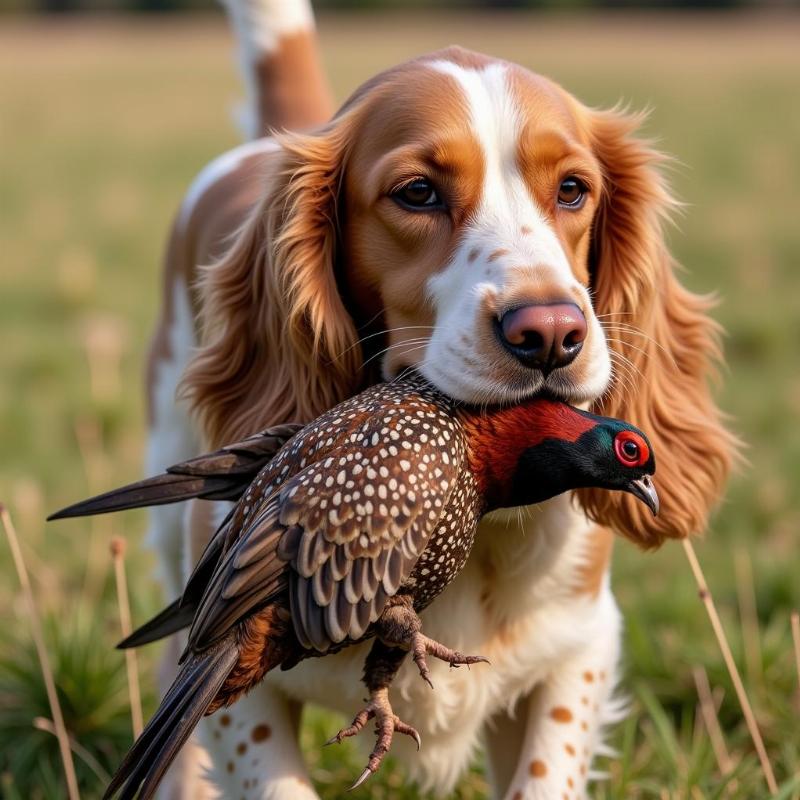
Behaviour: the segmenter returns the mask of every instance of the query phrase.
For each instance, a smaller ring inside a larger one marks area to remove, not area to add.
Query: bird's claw
[[[371,718],[376,720],[376,743],[369,757],[368,765],[348,791],[352,791],[359,786],[372,774],[377,771],[384,757],[389,751],[395,731],[409,736],[415,740],[418,752],[422,744],[419,732],[395,715],[388,699],[388,689],[384,688],[373,692],[371,698],[364,708],[355,716],[351,725],[342,729],[325,743],[326,746],[335,743],[341,743],[344,739],[357,735]]]
[[[426,659],[427,653],[439,659],[448,663],[451,668],[456,668],[462,665],[470,665],[476,663],[490,663],[487,657],[466,655],[451,649],[427,637],[419,631],[412,635],[410,646],[414,662],[416,663],[421,676],[432,689],[433,687]]]

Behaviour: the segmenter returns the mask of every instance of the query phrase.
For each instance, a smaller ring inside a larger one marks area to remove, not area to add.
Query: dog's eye
[[[393,194],[394,199],[403,205],[411,209],[429,209],[443,207],[440,199],[431,182],[423,178],[418,178],[403,186],[396,190]]]
[[[578,178],[574,176],[569,176],[561,182],[558,193],[558,201],[560,206],[572,209],[580,208],[583,204],[588,190],[585,184]]]

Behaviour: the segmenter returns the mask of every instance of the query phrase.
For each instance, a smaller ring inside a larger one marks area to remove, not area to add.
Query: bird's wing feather
[[[241,475],[248,478],[242,488],[274,457],[278,450],[304,426],[298,423],[287,423],[268,428],[241,441],[227,445],[214,452],[196,457],[169,467],[167,472],[195,476],[228,476]]]
[[[357,438],[303,469],[274,492],[269,499],[254,508],[208,583],[190,632],[189,647],[205,647],[225,635],[230,626],[288,586],[294,629],[302,646],[321,651],[348,638],[361,639],[368,626],[378,618],[388,597],[394,596],[406,580],[442,516],[464,460],[465,448],[462,436],[450,418],[441,414],[428,434],[420,428],[406,428],[403,419],[375,420],[361,429]],[[446,427],[446,438],[436,432]]]

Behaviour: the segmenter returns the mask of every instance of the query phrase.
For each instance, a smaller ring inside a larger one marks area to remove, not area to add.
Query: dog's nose
[[[507,311],[499,321],[499,333],[502,344],[511,354],[527,367],[539,369],[546,373],[570,364],[581,350],[587,334],[587,322],[581,310],[574,303],[565,302],[543,305],[529,305]]]

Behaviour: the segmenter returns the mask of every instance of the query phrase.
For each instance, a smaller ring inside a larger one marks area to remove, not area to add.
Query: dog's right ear
[[[362,356],[354,323],[340,298],[335,271],[338,244],[337,203],[355,123],[355,109],[349,110],[314,134],[281,134],[277,138],[282,150],[263,197],[224,256],[204,271],[201,286],[203,302],[203,343],[184,376],[182,390],[201,420],[208,446],[218,446],[268,426],[287,421],[308,421],[352,394],[360,387]]]

